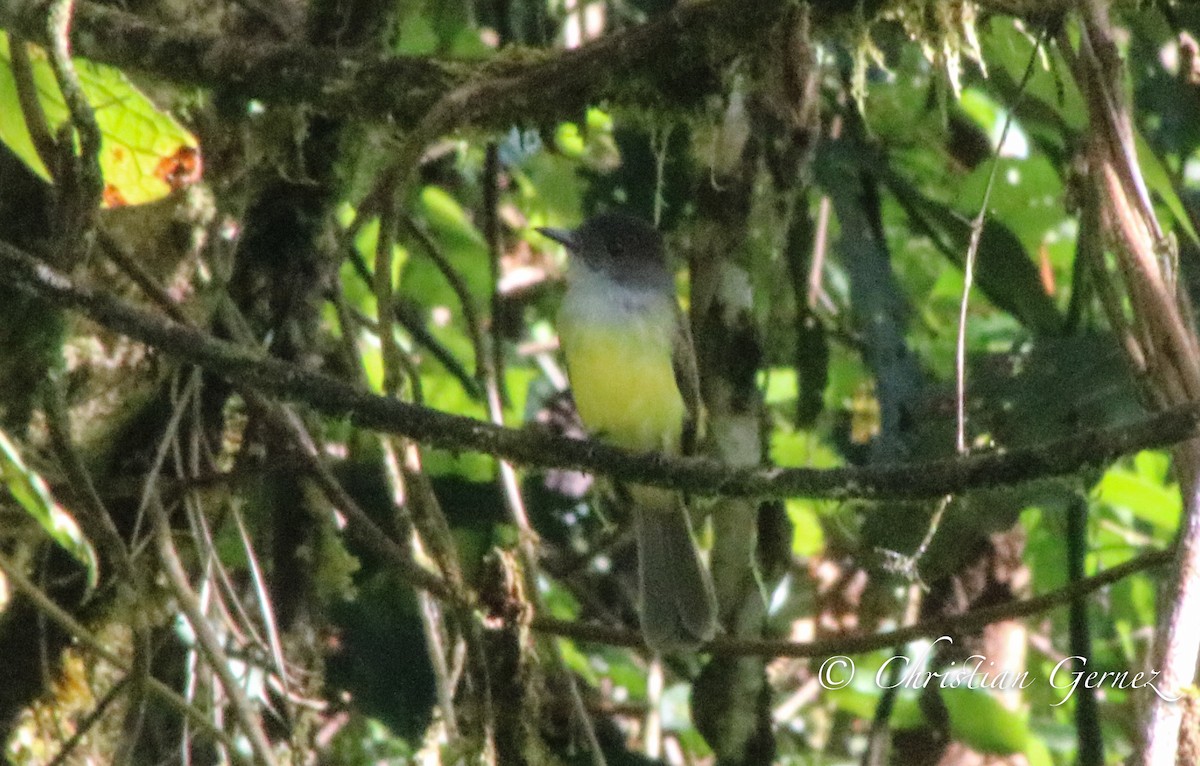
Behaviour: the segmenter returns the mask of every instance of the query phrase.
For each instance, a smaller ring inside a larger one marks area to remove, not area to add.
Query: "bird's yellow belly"
[[[674,376],[671,354],[673,334],[671,324],[638,320],[618,327],[593,325],[585,328],[566,321],[560,328],[574,398],[582,420],[590,432],[611,442],[632,449],[677,452],[685,411],[685,406]]]

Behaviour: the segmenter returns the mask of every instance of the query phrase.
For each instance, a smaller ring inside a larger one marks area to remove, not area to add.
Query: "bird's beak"
[[[577,242],[576,234],[573,230],[547,227],[536,228],[538,233],[563,245],[570,250],[575,249]]]

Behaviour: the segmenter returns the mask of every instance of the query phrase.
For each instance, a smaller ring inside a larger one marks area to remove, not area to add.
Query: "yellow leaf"
[[[141,204],[155,201],[198,180],[201,174],[201,157],[196,138],[168,114],[160,110],[117,69],[76,58],[75,64],[85,96],[93,108],[102,138],[99,161],[104,180],[104,203],[106,207]],[[0,31],[0,139],[37,174],[48,181],[53,180],[34,148],[18,100],[7,36]],[[67,122],[69,114],[44,50],[30,44],[28,48],[35,90],[49,128],[54,135]]]

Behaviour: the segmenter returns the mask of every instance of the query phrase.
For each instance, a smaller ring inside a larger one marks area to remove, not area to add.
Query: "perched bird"
[[[627,449],[689,455],[694,446],[700,411],[699,389],[694,351],[688,327],[678,304],[661,237],[651,225],[620,213],[594,216],[576,230],[542,228],[538,232],[566,246],[572,257],[559,318],[559,331],[575,402],[584,424],[594,436]],[[647,644],[657,652],[693,648],[713,638],[716,624],[716,601],[711,578],[700,556],[682,495],[678,491],[630,484],[617,490],[631,503],[638,544],[641,628]]]

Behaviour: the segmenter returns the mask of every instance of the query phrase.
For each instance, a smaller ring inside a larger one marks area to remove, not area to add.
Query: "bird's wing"
[[[686,410],[686,416],[681,437],[681,450],[684,455],[693,455],[699,440],[702,422],[702,406],[697,364],[693,342],[687,318],[676,303],[675,310],[675,335],[672,345],[672,365],[677,386],[682,396]]]

